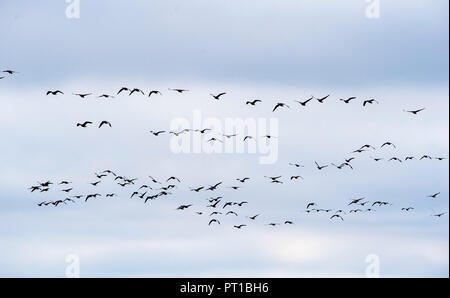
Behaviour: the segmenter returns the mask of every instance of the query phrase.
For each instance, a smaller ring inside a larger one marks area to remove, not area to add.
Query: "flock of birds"
[[[129,199],[140,199],[144,203],[164,197],[172,195],[175,189],[181,188],[181,179],[173,176],[163,180],[158,180],[148,175],[148,181],[138,185],[138,178],[128,178],[110,170],[106,170],[95,174],[96,181],[90,183],[91,187],[95,188],[109,177],[121,188],[132,188]],[[180,205],[175,210],[180,211],[197,208],[195,214],[208,216],[208,225],[221,224],[221,217],[232,217],[241,218],[239,209],[250,202],[246,201],[228,201],[219,195],[207,198],[201,210],[193,203]],[[384,206],[392,206],[392,202],[382,201],[370,201],[363,197],[349,200],[349,202],[341,209],[334,209],[320,208],[316,202],[308,202],[303,211],[307,213],[329,213],[329,220],[339,220],[344,221],[344,216],[364,212],[372,212]],[[115,192],[101,194],[97,192],[81,195],[70,195],[75,191],[72,182],[64,180],[56,184],[62,188],[56,190],[67,194],[65,198],[54,201],[50,200],[37,203],[38,206],[57,206],[75,203],[81,200],[87,202],[91,199],[95,199],[100,197],[111,198],[118,196]],[[192,192],[197,193],[213,192],[224,187],[238,191],[252,178],[248,177],[236,178],[235,185],[224,186],[222,181],[213,184],[187,188]],[[147,93],[138,88],[121,87],[115,95],[101,94],[96,98],[114,98],[122,93],[131,96],[135,94],[150,97],[157,95],[162,96],[162,92],[158,90],[152,90]],[[317,170],[322,171],[331,166],[339,170],[346,168],[353,171],[352,161],[357,158],[353,156],[335,163],[320,164],[315,160],[314,165]],[[414,159],[423,160],[433,160],[444,161],[446,157],[434,157],[427,154],[418,157],[412,156],[400,157],[394,156],[386,159],[387,161],[406,162]],[[180,131],[151,130],[150,133],[156,137],[166,133],[172,134],[176,136],[192,131],[204,134],[210,132],[210,128],[196,129],[184,129]],[[38,183],[28,188],[32,192],[48,193],[54,183],[50,181]],[[304,107],[314,100],[322,105],[331,95],[321,97],[312,96],[304,101],[293,101]],[[351,152],[351,154],[361,154],[365,152],[374,152],[378,149],[368,143]],[[282,184],[286,182],[281,174],[276,176],[264,176],[268,183],[275,184]],[[295,222],[289,218],[278,222],[265,223],[270,226],[291,225]],[[281,108],[291,108],[287,103],[279,102],[273,107],[272,113]],[[362,101],[362,107],[373,104],[380,104],[376,99],[371,98]],[[245,105],[253,106],[262,103],[262,99],[246,100]],[[217,94],[209,94],[214,100],[221,100],[227,93],[221,92]],[[71,93],[75,96],[85,99],[93,95],[93,93]],[[93,125],[93,121],[84,121],[76,124],[77,127],[85,128],[89,125]],[[49,90],[45,94],[55,96],[65,94],[60,90]],[[261,215],[257,214],[245,214],[246,219],[253,222]],[[396,145],[388,141],[380,145],[379,149],[390,147],[395,149]],[[287,176],[287,181],[292,182],[304,178],[299,175]],[[343,103],[349,104],[357,98],[353,96],[346,98],[339,98]],[[167,90],[181,94],[190,91],[186,89],[171,88]],[[403,212],[410,212],[414,210],[414,206],[403,206],[398,208]],[[415,115],[425,110],[425,108],[402,111]],[[241,229],[247,226],[248,222],[241,222],[232,226],[237,229]],[[104,120],[99,123],[99,128],[106,126],[113,127],[109,121]],[[441,192],[437,192],[424,197],[437,199]],[[304,168],[305,166],[299,163],[288,163],[295,168]],[[3,74],[13,75],[19,73],[12,70],[4,70]],[[448,212],[432,213],[433,217],[441,217]],[[386,158],[369,156],[377,162]],[[255,137],[247,135],[242,139],[246,141]],[[223,141],[214,137],[207,142]],[[231,138],[238,135],[224,135],[222,137]],[[276,138],[276,136],[265,135],[267,139]],[[0,80],[6,77],[0,75]]]

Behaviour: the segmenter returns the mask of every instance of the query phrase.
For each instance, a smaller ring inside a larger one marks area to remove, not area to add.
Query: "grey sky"
[[[364,276],[366,255],[375,254],[380,257],[382,276],[448,276],[448,214],[438,219],[429,215],[448,211],[448,160],[416,161],[400,164],[389,162],[375,163],[369,156],[393,157],[430,155],[449,157],[448,70],[448,1],[381,1],[381,19],[366,19],[366,1],[120,1],[81,1],[81,19],[66,19],[64,1],[1,1],[0,6],[0,69],[15,69],[21,73],[0,80],[0,133],[2,140],[0,155],[0,276],[64,276],[66,254],[80,255],[82,276]],[[205,118],[248,117],[277,117],[280,123],[279,160],[275,165],[258,165],[258,156],[250,154],[172,154],[169,147],[169,137],[153,138],[148,130],[167,130],[175,117],[191,119],[194,110],[200,110]],[[163,179],[172,175],[179,176],[184,182],[173,196],[144,205],[139,200],[129,200],[131,188],[119,189],[109,179],[95,190],[87,183],[95,181],[94,173],[108,168],[148,184],[148,174]],[[208,218],[195,215],[193,211],[202,210],[210,193],[193,194],[188,188],[223,181],[225,186],[236,185],[236,177],[252,177],[243,190],[237,192],[224,188],[215,193],[231,201],[250,201],[240,211],[238,219],[224,218],[221,226],[207,227]],[[44,179],[73,181],[76,194],[115,192],[121,196],[112,200],[101,199],[59,208],[37,208],[38,201],[60,199],[62,194],[55,189],[47,194],[30,194],[26,188]],[[313,201],[325,208],[342,209],[353,197],[366,196],[369,201],[388,200],[394,205],[369,214],[347,216],[345,222],[330,221],[328,214],[308,215],[303,212],[307,203]],[[365,153],[354,162],[355,170],[339,171],[331,167],[321,173],[314,168],[314,160],[324,163],[337,162],[366,142],[378,147],[387,140],[394,142],[398,149],[386,149]],[[109,102],[92,98],[84,101],[72,96],[72,92],[114,93],[123,86],[163,90],[163,96],[151,98],[122,96]],[[74,123],[86,120],[100,121],[111,120],[113,129],[78,129]],[[305,110],[292,101],[306,99],[312,95],[332,95],[322,106],[315,101]],[[261,213],[260,219],[245,230],[234,231],[232,224],[249,223],[245,216]],[[294,219],[296,226],[269,228],[265,223]],[[284,185],[269,185],[263,176],[283,175]],[[291,108],[271,113],[274,104],[279,101],[288,102]],[[45,91],[58,88],[65,91],[65,96],[45,97]],[[362,109],[361,100],[374,97],[381,103]],[[263,103],[251,109],[243,103],[250,98],[261,98]],[[427,107],[425,112],[414,117],[401,110]],[[228,91],[222,102],[216,102],[207,94]],[[345,105],[337,99],[354,95],[359,97],[354,104]],[[194,209],[181,212],[173,210],[182,203],[194,203]],[[191,92],[181,95],[170,93],[168,87],[188,88]],[[289,175],[304,175],[305,181],[289,183]],[[288,166],[289,162],[301,162],[307,166],[298,170]],[[412,205],[417,209],[412,214],[402,213],[399,209]],[[436,200],[426,199],[427,195],[438,191],[442,193]]]

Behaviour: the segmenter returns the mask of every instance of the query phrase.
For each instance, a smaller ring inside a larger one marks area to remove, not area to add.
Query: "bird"
[[[432,198],[435,198],[441,193],[440,192],[433,194],[426,197]]]
[[[425,159],[430,159],[431,161],[432,157],[427,155],[423,155],[420,159],[420,160]]]
[[[233,211],[229,211],[224,215],[232,214],[236,216],[237,216],[239,215],[235,212]]]
[[[51,91],[47,91],[46,95],[50,95],[51,93],[51,95],[64,94],[62,91],[58,90],[53,91],[49,90]]]
[[[316,206],[316,203],[312,202],[310,203],[308,203],[306,209],[309,209],[309,207]]]
[[[216,208],[218,204],[220,201],[219,199],[218,201],[217,201],[213,204],[206,206],[209,208]]]
[[[232,206],[233,204],[233,202],[226,202],[223,207],[222,209],[226,208],[228,206]]]
[[[219,100],[221,96],[226,95],[226,92],[223,92],[216,95],[212,94],[209,95],[212,96],[214,99]]]
[[[361,198],[352,200],[348,205],[349,206],[353,204],[356,204],[365,199],[365,197],[363,197]]]
[[[94,186],[96,186],[100,183],[102,182],[100,181],[96,181],[98,182],[90,183],[90,184]]]
[[[151,176],[147,176],[152,180],[153,183],[157,184],[161,184],[161,183]]]
[[[109,127],[112,127],[110,122],[109,122],[105,120],[101,122],[99,126],[100,129],[103,125],[109,125]]]
[[[373,159],[373,160],[377,162],[383,160],[383,158],[370,157]]]
[[[272,113],[273,112],[278,108],[281,107],[285,107],[289,108],[289,106],[287,104],[283,103],[277,103],[273,109]]]
[[[447,212],[443,213],[442,213],[431,215],[435,217],[440,217],[446,214]]]
[[[257,104],[255,103],[262,102],[261,100],[255,99],[257,100],[250,101],[246,101],[246,105],[250,105],[254,106]]]
[[[60,190],[67,193],[71,191],[73,188],[70,188],[66,189]]]
[[[234,225],[235,228],[240,229],[242,229],[240,228],[247,226],[245,224],[242,224],[238,225]]]
[[[330,95],[330,94],[326,96],[321,98],[316,98],[316,99],[319,103],[323,103],[325,99],[327,99]]]
[[[392,143],[388,141],[388,142],[383,143],[380,148],[383,148],[385,146],[391,146],[395,148],[397,147]]]
[[[130,89],[126,87],[122,87],[117,93],[118,96],[120,93],[125,91],[130,92]]]
[[[233,205],[239,205],[237,206],[241,207],[245,204],[249,204],[248,203],[247,201],[243,201],[239,203],[233,203]]]
[[[232,190],[237,190],[241,188],[240,186],[232,186],[228,187],[234,189]]]
[[[369,144],[366,144],[362,146],[361,145],[360,149],[365,149],[365,148],[369,149],[373,149],[376,150],[376,148]]]
[[[191,188],[190,190],[195,192],[199,192],[201,190],[205,188],[203,187],[200,187],[196,188]]]
[[[405,208],[401,208],[402,211],[409,211],[415,209],[412,207],[409,207]]]
[[[213,137],[208,140],[206,141],[209,143],[213,143],[217,141],[218,142],[224,143],[223,142],[223,141],[214,137]]]
[[[304,179],[302,176],[298,175],[293,175],[295,176],[291,176],[290,179],[291,180],[298,180],[299,178]]]
[[[6,77],[2,76],[1,75],[0,80],[5,78]]]
[[[90,194],[86,196],[85,201],[86,203],[88,199],[91,198],[97,198],[95,197],[100,196],[102,195],[97,193],[95,194]]]
[[[331,216],[330,219],[337,218],[341,219],[343,222],[344,220],[342,216],[338,214],[335,214]]]
[[[96,98],[114,98],[116,97],[106,94],[101,94],[101,95]]]
[[[138,88],[135,88],[131,90],[129,94],[130,97],[133,93],[138,92],[142,94],[143,95],[145,95],[143,91],[142,90]]]
[[[181,182],[180,179],[177,178],[173,176],[170,177],[165,181],[168,182],[172,180],[175,180],[179,182]]]
[[[86,94],[77,93],[73,93],[73,95],[78,96],[83,99],[88,96],[92,95],[92,93]]]
[[[258,214],[257,214],[253,216],[249,216],[248,218],[252,220],[254,220],[260,215]]]
[[[155,136],[159,136],[159,134],[162,134],[166,132],[164,131],[155,131],[151,130],[150,133],[151,133]]]
[[[424,108],[420,108],[422,109],[414,110],[402,110],[405,112],[410,113],[416,115],[420,112],[426,109]]]
[[[402,163],[402,160],[396,157],[393,157],[388,160],[389,161],[397,161],[401,163]]]
[[[317,162],[315,162],[317,169],[320,170],[324,169],[325,168],[329,166],[327,165],[320,166]]]
[[[85,128],[86,128],[88,124],[94,124],[90,121],[86,121],[83,123],[78,123],[76,124],[77,128],[79,126]]]
[[[286,224],[291,224],[289,225],[295,224],[291,221],[287,220],[283,223]]]
[[[14,74],[19,73],[19,72],[12,70],[4,70],[1,72],[6,73],[7,73],[11,75]]]
[[[200,132],[202,134],[206,133],[207,132],[212,130],[209,128],[205,128],[203,129],[197,129],[193,131]]]
[[[340,99],[340,101],[342,101],[347,104],[351,102],[350,101],[354,100],[355,99],[357,98],[355,97],[350,97],[346,99]]]
[[[299,167],[303,167],[305,166],[300,164],[294,163],[289,163],[289,165],[299,168]]]
[[[248,180],[251,178],[246,177],[241,179],[237,178],[236,180],[242,183],[245,183],[247,179]]]
[[[192,204],[188,204],[190,205],[181,205],[175,210],[183,210],[188,208],[192,206]]]
[[[210,225],[215,222],[218,224],[220,224],[220,220],[219,222],[217,219],[213,219],[209,221],[208,225]]]
[[[264,177],[273,180],[271,181],[277,180],[283,176],[278,176],[272,177],[268,176],[264,176]]]
[[[368,100],[364,100],[363,102],[363,106],[366,106],[366,104],[371,104],[375,103],[379,104],[380,103],[376,100],[374,99],[370,99]]]
[[[150,90],[148,97],[150,97],[154,94],[157,94],[162,95],[162,93],[160,91],[156,90],[152,90],[151,92]]]
[[[186,92],[190,90],[182,89],[173,89],[169,88],[168,90],[174,91],[180,93]]]
[[[313,95],[312,97],[303,102],[299,101],[294,101],[296,102],[303,106],[307,106],[305,105],[312,100],[313,99],[314,99]]]
[[[415,158],[412,156],[407,156],[405,159],[405,161],[412,160]]]

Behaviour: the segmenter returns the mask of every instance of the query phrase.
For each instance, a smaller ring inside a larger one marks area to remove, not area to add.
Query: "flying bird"
[[[73,93],[73,95],[78,96],[83,99],[88,96],[92,95],[92,93],[86,94],[77,93]]]
[[[219,98],[227,93],[223,92],[216,95],[212,94],[209,95],[211,96],[215,99],[217,100],[221,99]]]
[[[86,128],[88,124],[94,124],[90,121],[86,121],[83,123],[77,123],[76,126],[79,127],[79,126],[85,128]]]
[[[376,103],[379,104],[379,102],[377,100],[373,99],[368,99],[370,100],[366,100],[363,102],[363,106],[367,106],[365,105],[370,104]]]
[[[180,93],[186,92],[190,90],[182,89],[173,89],[169,88],[168,90],[174,91]]]
[[[351,102],[350,101],[354,100],[355,99],[357,98],[355,97],[350,97],[346,99],[340,99],[340,101],[342,101],[347,104]]]
[[[162,93],[160,91],[156,90],[152,90],[151,92],[150,90],[148,97],[150,97],[154,94],[157,94],[162,95]]]
[[[104,120],[104,121],[101,122],[99,126],[100,129],[103,125],[109,125],[107,126],[112,127],[110,122]]]
[[[281,107],[285,107],[289,108],[289,106],[284,103],[277,103],[273,109],[272,113],[273,112],[278,108]]]
[[[324,169],[325,168],[329,166],[327,165],[320,166],[317,162],[315,162],[317,169],[320,170]]]
[[[294,101],[296,102],[303,106],[307,106],[305,105],[313,99],[315,98],[313,97],[310,98],[303,102],[299,101]]]
[[[433,194],[426,197],[435,198],[441,193],[440,192]]]
[[[213,219],[209,221],[208,225],[210,225],[215,222],[218,224],[220,224],[220,223],[217,219]]]
[[[257,104],[255,103],[262,102],[261,100],[255,99],[257,100],[250,101],[246,101],[246,105],[250,105],[254,106]]]
[[[64,94],[63,92],[59,90],[54,90],[56,91],[47,91],[46,95],[50,95],[51,93],[51,95]]]
[[[327,95],[327,96],[320,98],[316,98],[316,99],[319,103],[323,103],[325,99],[326,99],[331,95]]]
[[[426,109],[424,108],[420,108],[422,109],[414,110],[402,110],[405,112],[410,113],[415,115],[424,110]]]

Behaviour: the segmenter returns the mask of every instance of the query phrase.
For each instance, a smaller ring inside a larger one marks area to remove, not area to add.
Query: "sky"
[[[366,12],[369,3],[363,0],[333,1],[222,1],[193,0],[189,1],[80,1],[80,18],[67,18],[65,1],[0,1],[0,70],[11,69],[18,71],[17,75],[0,74],[0,131],[0,271],[0,277],[66,277],[70,256],[77,256],[80,277],[367,277],[375,255],[379,277],[449,277],[449,230],[448,213],[437,219],[433,214],[448,212],[448,160],[417,160],[423,155],[449,158],[448,1],[379,1],[379,17],[369,19]],[[154,138],[149,131],[175,129],[181,119],[192,127],[197,122],[206,129],[209,118],[225,127],[226,119],[275,120],[277,127],[257,127],[259,135],[275,133],[276,160],[268,165],[260,162],[261,153],[174,153],[173,142],[179,140],[166,134]],[[48,193],[30,193],[28,187],[47,180],[72,182],[70,195],[115,192],[118,196],[112,199],[101,198],[52,207],[38,207],[36,203],[67,198],[60,185],[52,186]],[[149,175],[163,181],[172,175],[181,179],[172,195],[146,203],[129,195],[143,184],[152,185]],[[241,207],[229,208],[240,215],[217,215],[222,224],[207,226],[211,217],[206,198],[223,195],[223,201],[249,202]],[[364,196],[371,204],[378,200],[391,202],[391,206],[375,207],[376,211],[348,215],[350,200]],[[95,98],[102,93],[115,94],[123,86],[162,91],[162,96],[121,95],[109,100]],[[138,178],[135,185],[120,188],[111,177],[104,177],[97,188],[88,184],[99,180],[93,175],[107,169],[130,178]],[[188,188],[213,185],[222,180],[223,184],[214,192],[192,192]],[[314,202],[321,208],[334,210],[330,213],[305,213],[307,203]],[[357,158],[351,162],[354,169],[336,169],[332,165],[352,156]],[[305,108],[294,102],[331,94],[322,105],[313,99]],[[345,209],[344,221],[329,219],[337,209]],[[366,143],[376,147],[360,154],[350,153]],[[387,159],[412,155],[416,160],[399,163]],[[282,176],[283,184],[271,184],[265,176]],[[84,129],[75,125],[90,119],[95,125]],[[363,99],[375,98],[379,103],[362,107]],[[110,120],[112,127],[95,128],[101,120]],[[47,90],[64,90],[64,95],[46,96]],[[84,101],[71,93],[94,93]],[[244,104],[249,99],[263,100],[253,107]],[[415,116],[402,111],[427,108]],[[227,92],[218,102],[208,95]],[[188,92],[179,94],[167,88],[186,88]],[[330,165],[319,172],[313,162]],[[194,204],[184,211],[174,210],[182,204]],[[290,106],[272,111],[278,101]],[[252,178],[242,185],[236,179],[244,176]],[[356,96],[348,105],[338,99]],[[397,147],[379,147],[387,141],[393,142]],[[290,181],[291,175],[301,175],[304,179]],[[300,163],[305,167],[295,168],[288,163]],[[232,225],[248,224],[238,231]],[[261,214],[254,222],[246,217]],[[406,212],[400,209],[411,206],[416,209]],[[434,200],[426,196],[441,192]],[[266,225],[271,222],[282,223],[275,227]],[[385,157],[377,163],[371,157]],[[228,188],[240,184],[241,190]],[[288,219],[295,224],[283,224]]]

